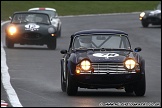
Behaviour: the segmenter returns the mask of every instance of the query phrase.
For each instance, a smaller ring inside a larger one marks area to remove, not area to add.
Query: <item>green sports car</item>
[[[17,43],[21,45],[26,45],[24,44],[31,45],[42,45],[46,44],[49,49],[56,49],[56,40],[57,42],[56,33],[56,28],[51,24],[50,19],[48,14],[43,13],[31,12],[26,11],[22,12],[15,12],[12,17],[11,20],[10,24],[6,27],[5,31],[6,35],[6,46],[9,48],[13,48],[15,43]]]
[[[148,10],[140,13],[139,18],[143,27],[147,27],[150,25],[148,24],[157,25],[161,25],[161,3],[159,3],[156,8],[155,10]]]

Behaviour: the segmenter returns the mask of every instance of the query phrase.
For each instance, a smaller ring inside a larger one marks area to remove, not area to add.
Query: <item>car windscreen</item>
[[[73,42],[73,46],[72,49],[77,49],[82,47],[89,48],[106,48],[110,49],[108,48],[112,49],[110,48],[119,49],[130,49],[130,44],[127,36],[115,34],[111,35],[113,34],[109,35],[111,34],[104,35],[106,34],[102,35],[97,34],[99,35],[94,34],[96,35],[88,35],[80,36],[80,35],[75,37]]]
[[[14,14],[13,18],[12,19],[11,23],[31,23],[29,22],[33,23],[37,23],[50,24],[50,20],[48,16],[49,15],[43,14],[39,14],[35,13],[37,14],[33,13],[32,14],[30,13],[17,13],[19,14]]]
[[[56,12],[51,10],[31,10],[29,11],[38,12],[45,13],[49,15],[51,17],[55,17],[56,16]]]

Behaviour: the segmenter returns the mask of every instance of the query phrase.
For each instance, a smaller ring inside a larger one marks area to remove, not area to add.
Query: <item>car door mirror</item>
[[[54,18],[55,17],[51,17],[50,20],[52,21]]]
[[[136,52],[140,52],[142,49],[139,47],[137,47],[133,50]]]
[[[13,17],[9,16],[9,20],[12,20],[12,18]]]

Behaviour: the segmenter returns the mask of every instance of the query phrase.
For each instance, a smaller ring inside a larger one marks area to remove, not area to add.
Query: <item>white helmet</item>
[[[92,42],[91,44],[92,40],[91,36],[82,36],[80,37],[79,38],[79,42],[81,47],[90,48],[92,47]]]

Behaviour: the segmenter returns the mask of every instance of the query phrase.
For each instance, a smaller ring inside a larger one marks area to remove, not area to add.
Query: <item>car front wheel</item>
[[[149,23],[142,21],[142,26],[144,27],[148,27]]]
[[[135,94],[137,95],[135,96],[144,96],[146,89],[146,84],[145,71],[145,61],[143,58],[141,61],[141,74],[142,74],[141,78],[138,82],[134,83],[133,89]]]
[[[72,96],[77,94],[78,88],[77,84],[76,83],[72,78],[70,75],[69,71],[68,73],[66,83],[66,91],[69,96]]]
[[[57,37],[61,37],[61,27],[60,27],[57,33]]]
[[[125,85],[125,89],[126,93],[133,93],[133,87],[131,85],[127,85],[126,87]]]
[[[64,75],[62,65],[61,67],[61,88],[63,92],[66,92],[66,84],[64,80]]]
[[[134,86],[134,92],[136,95],[137,96],[143,96],[145,94],[146,86],[145,75],[143,75],[141,80],[137,82]]]
[[[55,50],[56,48],[56,38],[53,38],[53,39],[48,42],[50,43],[47,43],[47,47],[50,49]]]
[[[14,46],[14,42],[6,36],[6,46],[9,48],[13,48]]]

